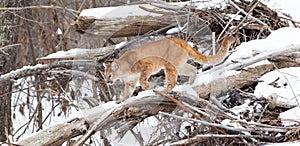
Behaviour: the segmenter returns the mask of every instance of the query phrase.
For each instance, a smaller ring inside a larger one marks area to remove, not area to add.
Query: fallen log
[[[117,7],[113,7],[112,6],[113,10],[105,8],[98,8],[102,10],[100,11],[104,11],[105,15],[101,14],[92,16],[90,13],[85,13],[81,16],[72,24],[73,28],[78,32],[91,34],[102,37],[108,38],[125,37],[132,36],[141,35],[163,28],[172,24],[176,23],[176,20],[180,20],[186,18],[186,15],[179,15],[170,11],[164,10],[165,14],[161,14],[145,11],[151,9],[158,9],[158,8],[148,4],[143,5],[133,5]],[[164,29],[166,30],[159,32],[164,33],[169,29]]]

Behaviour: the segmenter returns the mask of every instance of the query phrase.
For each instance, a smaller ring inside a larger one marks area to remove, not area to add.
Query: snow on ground
[[[299,71],[300,73],[300,67],[293,67],[289,68],[285,68],[273,71],[266,74],[259,79],[263,82],[259,82],[255,89],[254,95],[259,98],[262,97],[269,99],[271,98],[274,103],[278,106],[285,106],[290,105],[287,107],[295,106],[297,106],[291,109],[280,114],[279,117],[282,121],[283,125],[287,126],[295,124],[296,123],[292,121],[295,121],[300,122],[299,106],[300,104],[300,76]]]
[[[229,63],[232,61],[239,61],[245,59],[250,58],[260,53],[275,49],[280,48],[291,45],[292,44],[300,44],[299,37],[300,39],[300,30],[299,28],[285,27],[286,28],[281,28],[272,32],[268,37],[264,39],[254,40],[247,42],[242,42],[240,46],[236,47],[236,52],[232,53],[226,61],[225,63]],[[252,67],[266,63],[269,64],[268,60],[263,62],[260,62],[249,67]]]
[[[282,13],[289,14],[293,19],[294,20],[299,22],[300,20],[300,11],[299,7],[300,5],[300,1],[296,0],[265,0],[260,1],[262,2],[272,9]],[[281,16],[283,15],[279,13],[280,17]]]
[[[263,82],[259,82],[255,89],[254,95],[259,98],[262,97],[268,98],[269,96],[273,94],[277,95],[277,98],[276,103],[279,104],[286,103],[284,104],[296,106],[300,103],[297,102],[300,100],[300,77],[299,70],[300,72],[300,67],[292,67],[290,68],[285,68],[273,71],[266,74],[260,78],[258,79],[262,81]]]
[[[284,112],[280,113],[279,118],[284,126],[290,126],[298,124],[300,121],[300,107],[298,106],[296,107],[295,107]]]
[[[37,120],[36,117],[32,117],[37,111],[36,112],[37,104],[37,99],[35,98],[28,98],[29,94],[28,96],[25,90],[24,92],[13,92],[12,97],[12,112],[15,116],[17,118],[13,118],[13,122],[14,132],[15,133],[14,138],[18,137],[18,136],[23,134],[22,138],[28,136],[26,135],[30,135],[38,129],[38,126],[35,120]],[[51,96],[47,96],[47,94],[41,93],[43,97],[42,102],[41,100],[43,107],[43,118],[44,122],[43,124],[43,128],[46,128],[54,123],[60,123],[62,122],[69,117],[70,113],[74,113],[75,109],[67,110],[65,116],[63,113],[59,114],[61,110],[61,108],[60,103],[56,102],[51,102],[45,97],[52,98],[59,98],[57,97]],[[28,89],[30,96],[36,97],[36,92],[34,87],[32,84],[31,79],[33,79],[33,77],[29,77],[25,79],[21,79],[17,80],[15,84],[20,84],[20,86],[23,90],[27,88],[30,88]],[[21,133],[24,131],[25,134]],[[25,131],[23,130],[28,129]],[[19,89],[14,89],[17,90]]]

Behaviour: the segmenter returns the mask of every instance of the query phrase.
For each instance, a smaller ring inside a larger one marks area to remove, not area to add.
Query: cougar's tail
[[[218,52],[214,55],[211,55],[207,56],[197,51],[196,49],[189,47],[189,56],[194,60],[202,64],[216,64],[221,63],[226,56],[231,45],[232,44],[236,41],[236,38],[232,36],[228,36],[224,38],[222,42]]]

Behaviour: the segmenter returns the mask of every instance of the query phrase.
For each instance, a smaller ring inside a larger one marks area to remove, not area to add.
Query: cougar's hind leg
[[[175,86],[176,85],[178,72],[175,66],[170,63],[166,63],[164,66],[165,73],[167,82],[167,88],[164,90],[167,91],[167,92],[172,90]]]
[[[189,77],[188,85],[189,84],[193,84],[195,80],[197,71],[196,67],[195,67],[191,65],[186,63],[185,68],[185,70],[183,74],[186,75],[190,76]]]

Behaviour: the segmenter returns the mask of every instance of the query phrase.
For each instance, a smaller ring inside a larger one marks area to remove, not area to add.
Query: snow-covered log
[[[88,9],[83,11],[80,16],[72,25],[75,30],[82,33],[87,33],[99,36],[106,37],[123,37],[141,35],[150,32],[155,31],[173,24],[182,17],[182,19],[187,17],[184,15],[179,15],[174,12],[160,9],[149,4],[145,4],[141,5],[134,5],[114,7],[100,8]],[[163,33],[167,31],[169,27],[164,30],[159,33]]]
[[[239,62],[234,62],[226,63],[201,73],[197,76],[202,76],[209,75],[213,73],[216,74],[220,74],[225,71],[238,70],[242,70],[237,74],[231,75],[222,79],[227,82],[225,89],[221,90],[213,90],[218,83],[218,79],[212,79],[212,81],[207,84],[195,84],[194,87],[195,91],[199,94],[200,97],[204,98],[208,98],[211,91],[215,91],[217,95],[224,91],[224,90],[228,91],[230,89],[237,88],[241,88],[251,84],[258,81],[257,79],[266,73],[275,69],[275,65],[279,68],[290,67],[295,66],[299,66],[300,60],[294,57],[299,55],[297,54],[289,54],[295,52],[300,51],[300,45],[288,45],[290,46],[282,47],[267,52],[263,52],[253,57],[243,60]],[[264,64],[251,67],[250,66],[261,61],[265,60],[270,58],[275,64]],[[202,78],[198,78],[198,80],[200,79]],[[279,61],[284,60],[286,61]]]
[[[0,77],[0,81],[11,80],[16,80],[25,77],[30,76],[35,74],[39,74],[46,71],[56,68],[61,67],[67,68],[71,68],[75,66],[86,66],[95,67],[96,64],[93,62],[89,62],[71,61],[64,61],[62,62],[56,62],[49,64],[38,64],[34,66],[24,66],[21,68],[10,72],[2,75]],[[75,73],[74,71],[73,73]]]
[[[86,111],[87,115],[78,119],[70,120],[60,124],[54,125],[44,130],[40,131],[33,135],[20,141],[16,144],[25,145],[61,145],[65,141],[79,135],[84,135],[83,137],[79,138],[75,145],[80,145],[88,139],[92,134],[98,130],[113,127],[119,127],[118,131],[121,135],[125,133],[137,124],[147,117],[158,114],[159,111],[168,112],[173,111],[176,105],[172,104],[165,98],[160,96],[154,95],[147,96],[141,96],[133,97],[119,104],[116,104],[115,101],[109,102],[93,108]],[[196,103],[188,98],[181,99],[186,102],[191,104]]]

